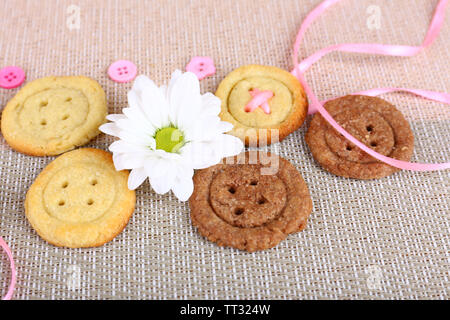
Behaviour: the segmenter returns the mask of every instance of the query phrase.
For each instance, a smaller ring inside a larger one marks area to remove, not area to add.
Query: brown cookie
[[[356,95],[349,95],[327,102],[324,106],[333,118],[346,130],[360,141],[377,152],[386,156],[400,160],[409,161],[412,157],[414,145],[414,138],[411,128],[399,110],[385,100],[375,97]],[[377,160],[358,148],[346,139],[327,123],[321,115],[317,113],[313,118],[305,137],[307,143],[315,159],[324,169],[338,176],[360,179],[373,179],[380,178],[390,175],[400,169],[388,165]]]
[[[250,252],[267,249],[275,246],[289,234],[303,230],[306,226],[308,216],[312,210],[312,203],[307,186],[301,175],[291,163],[276,155],[262,152],[252,151],[225,160],[224,163],[205,169],[197,171],[194,177],[194,192],[189,201],[192,221],[202,235],[221,246],[229,246]]]

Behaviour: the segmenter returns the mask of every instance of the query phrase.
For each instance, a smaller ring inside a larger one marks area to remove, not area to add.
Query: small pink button
[[[193,57],[187,65],[185,70],[195,74],[199,80],[201,80],[208,76],[209,76],[213,75],[216,71],[213,60],[209,57]]]
[[[26,76],[25,77],[25,72],[21,68],[14,66],[8,66],[6,67],[1,69],[0,72],[0,87],[7,89],[10,89],[15,88],[21,85],[25,80]]]
[[[137,68],[135,64],[130,61],[126,60],[118,60],[110,65],[108,69],[108,74],[110,78],[114,81],[122,83],[125,83],[131,81],[136,77],[137,73]]]

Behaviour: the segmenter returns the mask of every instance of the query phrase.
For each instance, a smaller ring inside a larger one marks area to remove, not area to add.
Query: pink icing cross
[[[271,113],[270,105],[269,107],[268,100],[270,99],[274,96],[273,92],[268,90],[264,91],[260,91],[259,89],[255,88],[249,91],[249,92],[252,97],[252,98],[249,103],[245,106],[244,110],[247,112],[252,112],[259,107],[267,114]]]

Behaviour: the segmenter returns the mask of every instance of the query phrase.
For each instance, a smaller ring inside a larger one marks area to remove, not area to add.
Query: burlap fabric
[[[188,204],[180,202],[171,194],[161,196],[154,193],[147,182],[137,190],[137,209],[127,228],[113,241],[99,248],[74,250],[54,247],[39,238],[24,217],[24,200],[26,192],[37,175],[54,158],[25,156],[12,150],[2,137],[0,141],[0,233],[14,250],[18,271],[18,283],[14,299],[125,299],[134,298],[157,299],[237,299],[250,298],[260,299],[389,298],[449,299],[449,171],[425,173],[401,172],[377,181],[357,181],[334,176],[321,169],[313,160],[304,140],[306,125],[275,147],[275,151],[295,164],[309,185],[314,207],[306,230],[290,236],[274,249],[251,254],[217,246],[202,238],[190,223]],[[113,61],[124,58],[135,61],[140,73],[147,74],[159,84],[166,82],[175,68],[183,68],[193,55],[209,55],[216,61],[217,73],[201,82],[202,92],[214,91],[225,75],[238,66],[254,63],[291,69],[291,50],[296,32],[307,13],[321,1],[316,0],[214,1],[128,1],[118,0],[102,1],[0,0],[0,66],[17,65],[26,69],[28,81],[48,75],[85,75],[98,80],[107,93],[109,113],[117,113],[127,104],[126,93],[131,85],[112,82],[106,75],[106,69]],[[321,99],[325,99],[375,87],[398,86],[450,92],[450,19],[448,16],[442,33],[433,46],[415,58],[398,58],[336,53],[325,57],[307,73],[307,79]],[[338,4],[319,20],[307,34],[301,53],[303,58],[324,46],[344,42],[376,42],[396,44],[421,44],[437,0],[348,0]],[[399,107],[411,123],[416,140],[414,162],[449,162],[450,108],[406,94],[390,94],[383,97]],[[11,276],[4,256],[0,260],[0,286],[4,292]],[[91,142],[89,146],[106,149],[113,139],[103,134]],[[0,89],[0,104],[2,108],[17,91]],[[80,29],[71,19],[74,8],[71,3],[80,9]],[[371,20],[378,11],[380,15],[379,26]]]

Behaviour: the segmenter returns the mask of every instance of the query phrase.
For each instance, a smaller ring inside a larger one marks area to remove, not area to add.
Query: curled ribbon
[[[12,297],[16,282],[16,273],[15,266],[11,250],[3,239],[4,238],[0,237],[0,245],[6,253],[10,261],[11,275],[11,280],[9,288],[6,294],[2,299],[3,300],[10,300]]]
[[[303,22],[297,35],[294,46],[293,62],[295,67],[291,73],[301,82],[310,100],[309,114],[319,112],[326,121],[348,140],[373,157],[389,165],[402,169],[416,171],[430,171],[441,170],[450,168],[450,162],[432,164],[414,163],[403,161],[388,157],[378,153],[356,139],[338,124],[326,110],[323,106],[324,102],[320,102],[311,89],[304,78],[303,73],[324,56],[331,52],[337,51],[363,53],[377,54],[395,56],[414,56],[427,47],[436,39],[442,27],[445,16],[445,9],[448,4],[449,0],[440,0],[437,5],[433,18],[431,22],[426,36],[421,46],[386,45],[380,44],[360,44],[348,43],[335,45],[322,49],[300,62],[298,60],[300,45],[304,35],[311,24],[325,11],[330,7],[341,0],[325,0],[309,13]],[[353,94],[362,94],[374,96],[385,93],[399,91],[406,91],[428,99],[448,104],[450,104],[450,95],[446,93],[436,92],[417,89],[395,88],[377,88]]]

